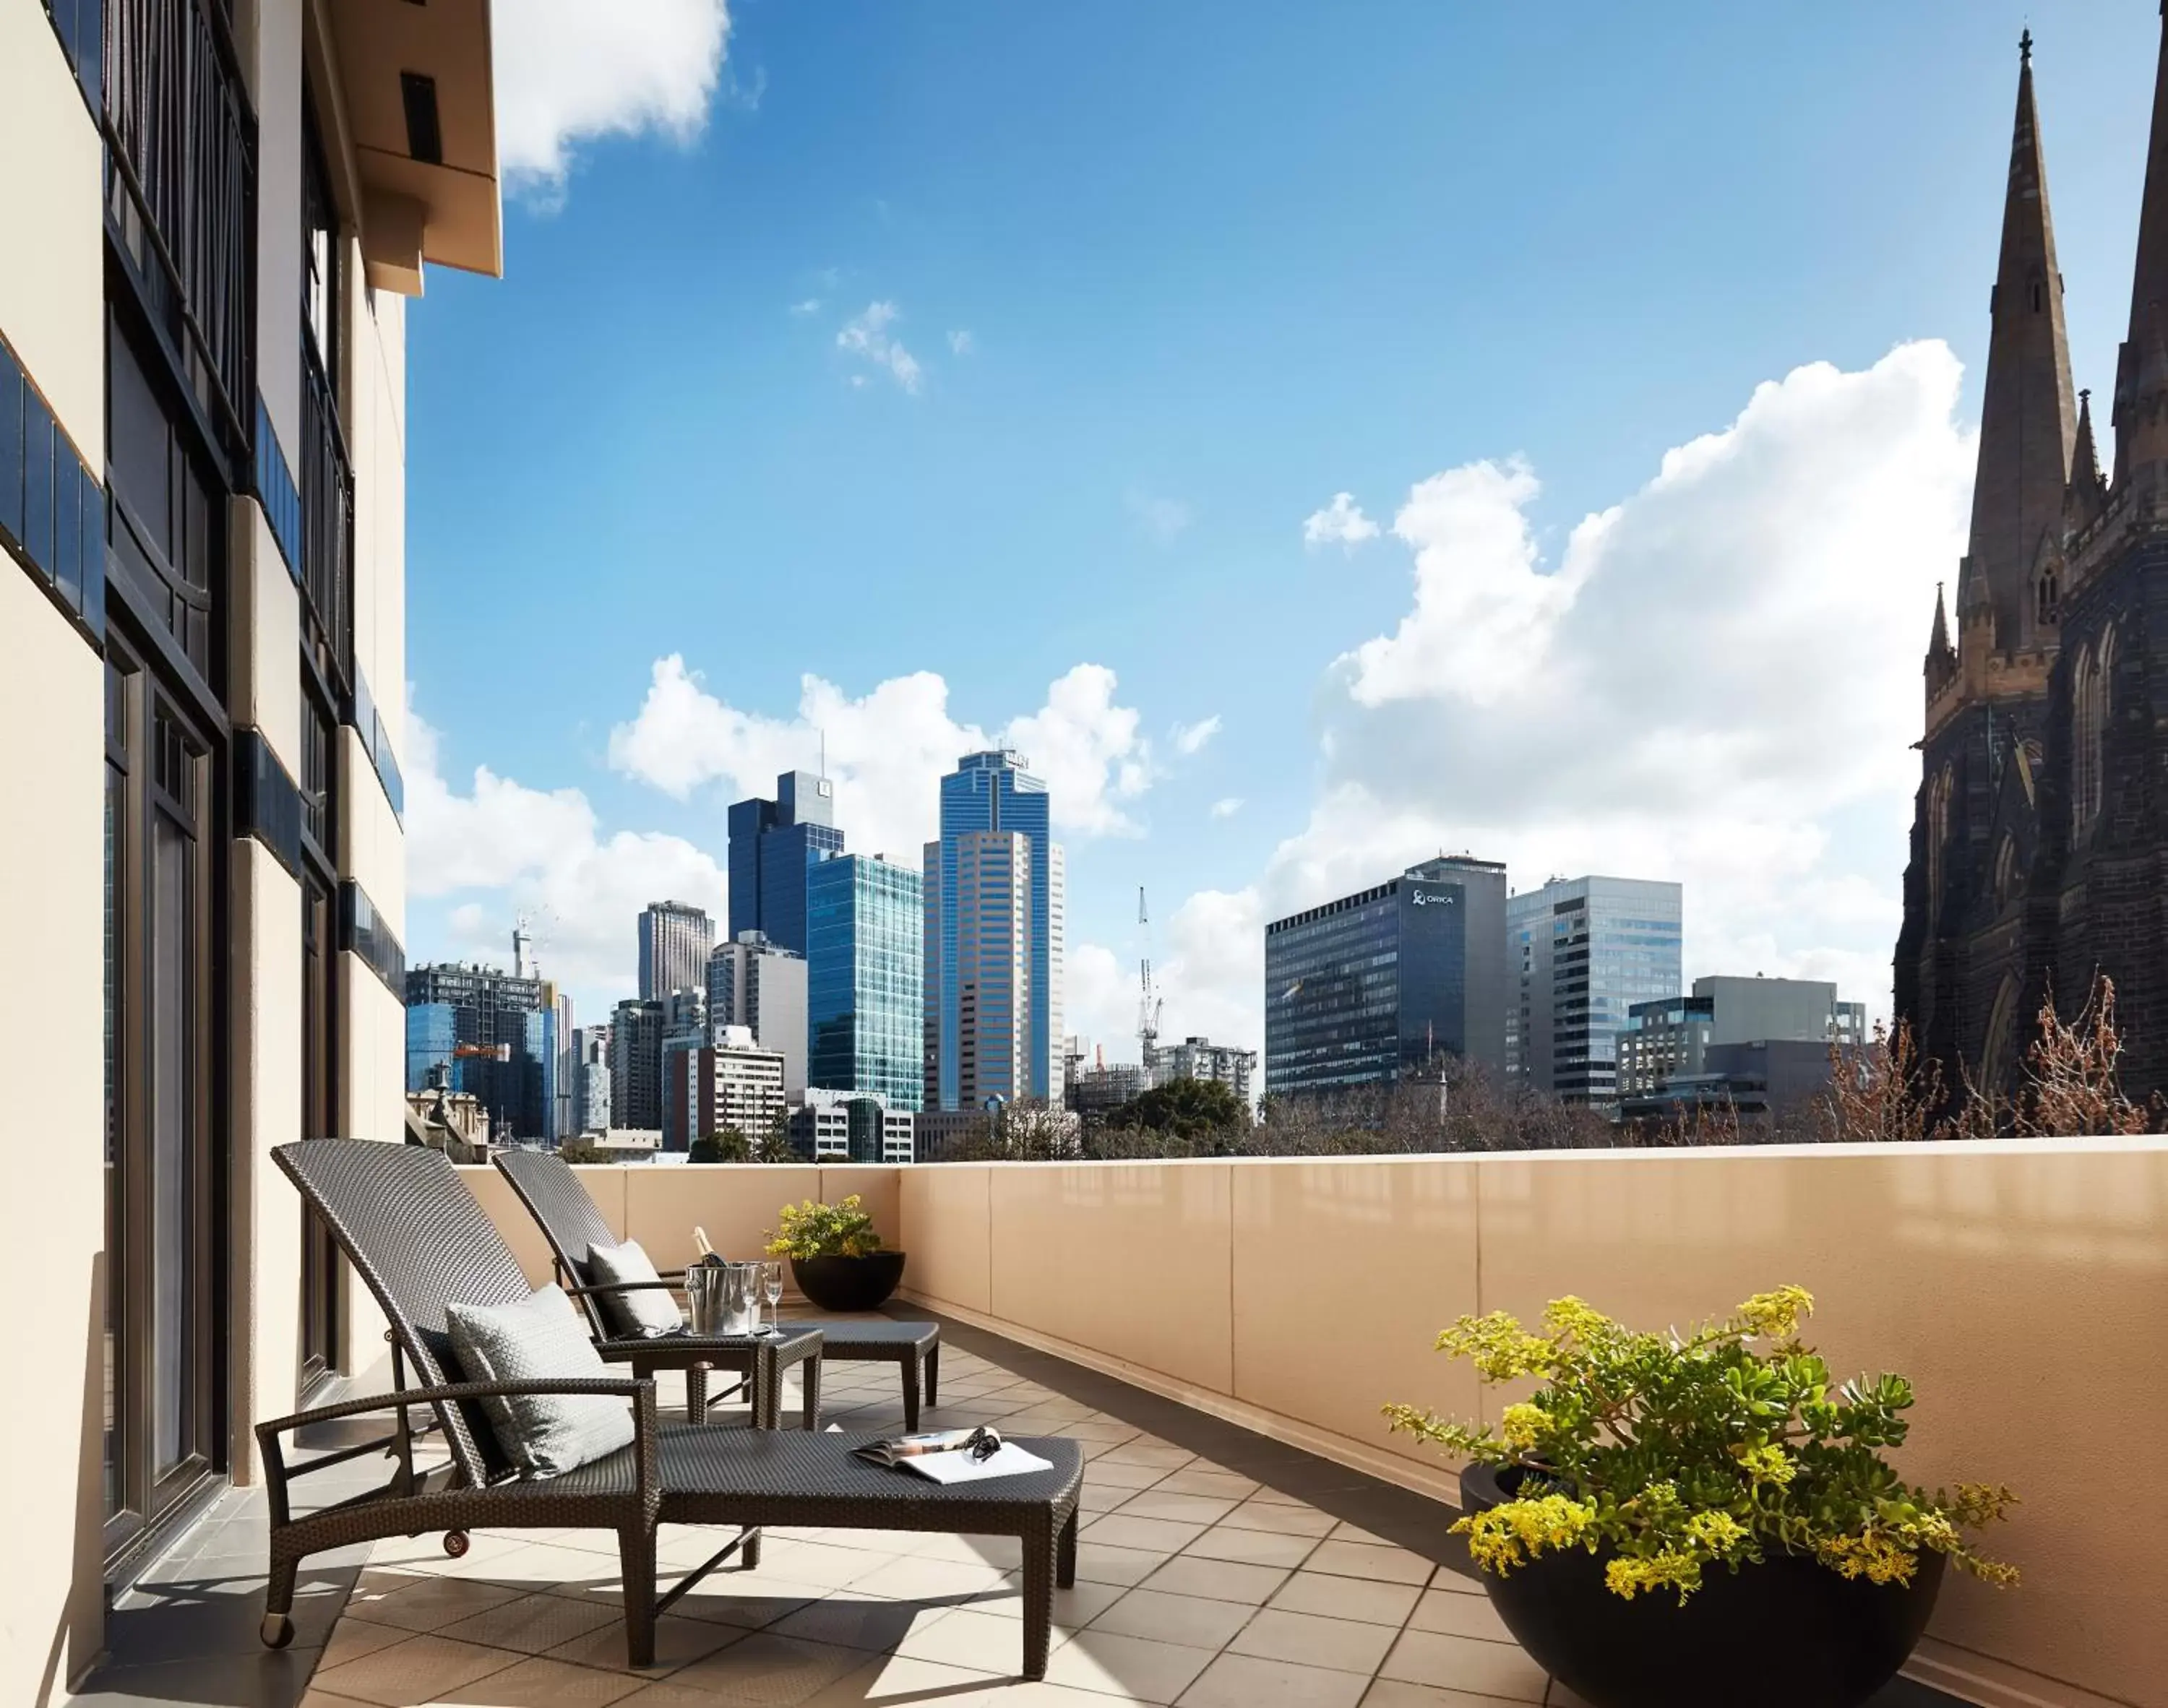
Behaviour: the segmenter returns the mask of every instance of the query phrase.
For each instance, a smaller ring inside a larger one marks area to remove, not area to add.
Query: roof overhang
[[[425,262],[501,277],[502,246],[494,102],[491,0],[327,0],[344,111],[358,172],[362,206],[357,210],[365,273],[372,287],[419,295]]]

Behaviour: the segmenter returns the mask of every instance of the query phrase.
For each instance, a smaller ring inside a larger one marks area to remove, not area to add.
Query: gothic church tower
[[[1924,671],[1926,697],[1922,764],[1894,971],[1897,1014],[1910,1020],[1923,1054],[1942,1060],[1954,1082],[1957,1062],[1998,1079],[2016,1065],[1997,1057],[1990,1041],[2027,1000],[2032,867],[2053,671],[2059,651],[2074,453],[2081,442],[2091,460],[2090,414],[2081,419],[2075,399],[2027,34],[2023,40],[1997,275],[1990,299],[1990,327],[1969,547],[1958,568],[1955,644],[1939,590]]]
[[[1959,572],[1955,644],[1939,604],[1926,667],[1927,710],[1902,931],[1895,960],[1897,1009],[1954,1084],[1960,1063],[1977,1084],[2013,1086],[2040,1003],[2051,998],[2066,1018],[2083,1004],[2097,974],[2118,988],[2123,1089],[2139,1099],[2168,1090],[2168,7],[2165,7],[2128,333],[2118,355],[2112,408],[2114,484],[2102,479],[2090,406],[2082,393],[2074,430],[2058,274],[2027,52],[2023,63],[1989,360],[1970,546]]]

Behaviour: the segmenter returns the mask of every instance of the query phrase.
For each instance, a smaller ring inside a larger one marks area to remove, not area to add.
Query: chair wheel
[[[444,1551],[449,1556],[454,1558],[463,1557],[469,1551],[470,1545],[469,1534],[462,1530],[446,1532],[443,1540]]]
[[[260,1634],[262,1642],[268,1647],[276,1650],[288,1647],[293,1640],[295,1629],[291,1618],[283,1614],[268,1614],[262,1621]]]

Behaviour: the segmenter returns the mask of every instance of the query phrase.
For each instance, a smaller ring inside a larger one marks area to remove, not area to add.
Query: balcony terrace
[[[2168,1515],[2168,1372],[2157,1326],[2168,1298],[2168,1141],[2152,1139],[1191,1163],[890,1167],[618,1166],[582,1170],[608,1221],[667,1265],[688,1260],[696,1223],[725,1251],[749,1251],[784,1201],[859,1193],[911,1261],[906,1313],[939,1315],[946,1342],[934,1420],[1079,1437],[1088,1456],[1077,1586],[1057,1595],[1055,1649],[1044,1684],[1019,1683],[1013,1546],[982,1537],[778,1530],[757,1571],[720,1573],[660,1621],[656,1667],[629,1672],[614,1605],[614,1540],[593,1532],[484,1534],[455,1562],[430,1537],[311,1562],[294,1649],[274,1656],[254,1645],[263,1527],[254,1491],[237,1491],[113,1616],[114,1661],[80,1701],[491,1708],[563,1704],[1156,1703],[1450,1708],[1572,1702],[1508,1641],[1448,1535],[1448,1469],[1381,1428],[1379,1403],[1405,1398],[1476,1414],[1473,1379],[1428,1350],[1435,1329],[1464,1310],[1533,1310],[1570,1291],[1636,1321],[1682,1321],[1779,1282],[1799,1281],[1821,1300],[1812,1336],[1838,1369],[1903,1369],[1921,1390],[1905,1470],[1920,1481],[2006,1481],[2025,1500],[1994,1546],[2027,1574],[2011,1593],[1952,1578],[1926,1642],[1875,1708],[1942,1703],[2146,1708],[2168,1704],[2159,1540]],[[846,1429],[901,1424],[892,1369],[832,1364],[823,1375],[824,1422]],[[547,1270],[539,1237],[492,1171],[466,1174],[538,1281]],[[704,1558],[711,1540],[665,1530],[664,1568]]]

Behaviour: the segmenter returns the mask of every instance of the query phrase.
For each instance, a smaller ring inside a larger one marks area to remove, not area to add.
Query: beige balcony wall
[[[661,1270],[683,1268],[698,1257],[693,1228],[704,1230],[715,1250],[736,1261],[759,1257],[784,1205],[809,1200],[832,1204],[858,1193],[890,1245],[900,1244],[901,1170],[885,1166],[829,1166],[809,1164],[664,1165],[643,1164],[582,1165],[573,1170],[615,1237],[637,1240]],[[531,1282],[538,1286],[552,1277],[548,1245],[505,1180],[492,1167],[464,1167],[460,1170],[499,1227]]]
[[[342,724],[337,734],[340,789],[339,859],[341,875],[358,881],[381,917],[403,944],[406,936],[406,874],[404,830],[386,796],[369,755],[352,724]]]
[[[1546,1298],[1572,1292],[1636,1323],[1686,1323],[1787,1281],[1808,1286],[1821,1301],[1812,1335],[1839,1372],[1900,1369],[1921,1393],[1903,1467],[1916,1480],[2006,1482],[2024,1501],[1990,1546],[2024,1570],[2024,1588],[2001,1594],[1953,1578],[1911,1672],[1964,1699],[2000,1708],[2168,1708],[2168,1138],[1931,1145],[1121,1164],[957,1164],[895,1170],[896,1243],[910,1251],[905,1297],[1414,1488],[1451,1497],[1452,1467],[1384,1429],[1378,1406],[1400,1398],[1473,1415],[1483,1403],[1468,1372],[1430,1352],[1435,1330],[1465,1311],[1539,1312]],[[777,1199],[766,1170],[725,1167],[604,1170],[649,1203],[654,1239],[698,1221],[715,1230],[760,1220]],[[823,1196],[868,1189],[878,1170],[821,1170]]]
[[[8,1107],[16,1214],[0,1248],[0,1293],[11,1302],[0,1343],[14,1392],[6,1425],[5,1530],[11,1541],[0,1567],[0,1703],[43,1704],[91,1661],[102,1642],[101,1545],[104,1308],[103,1040],[104,665],[13,559],[0,558],[0,800],[8,803],[8,831],[0,836],[0,1028],[15,1057]],[[7,50],[24,12],[45,39],[20,28],[24,44],[60,58],[39,8],[0,0],[0,109],[18,80]]]
[[[102,140],[44,8],[37,0],[0,0],[0,161],[10,164],[0,183],[0,326],[94,476],[103,481],[104,464],[104,377],[103,156]]]
[[[353,635],[355,664],[369,685],[411,788],[413,776],[404,725],[406,611],[405,299],[361,288],[359,260],[350,248],[353,309],[347,322],[351,336],[344,426],[355,485]]]

